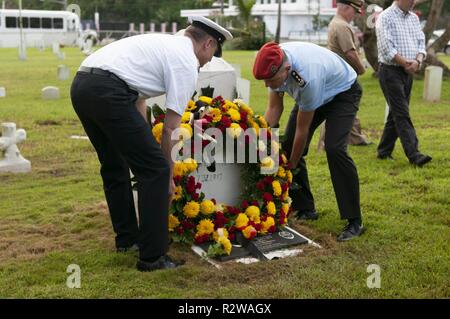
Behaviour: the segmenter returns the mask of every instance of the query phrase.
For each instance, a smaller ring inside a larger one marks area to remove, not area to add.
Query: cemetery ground
[[[409,164],[398,141],[394,154],[395,161],[376,160],[376,149],[383,127],[385,104],[378,82],[369,72],[360,79],[364,92],[359,114],[363,128],[374,144],[365,147],[351,146],[350,152],[358,167],[361,187],[361,204],[367,231],[362,237],[346,243],[337,243],[335,239],[345,224],[339,217],[327,165],[325,153],[317,153],[318,131],[313,139],[307,160],[312,188],[320,217],[318,221],[303,223],[290,218],[290,225],[322,245],[323,249],[309,250],[297,257],[249,265],[231,264],[219,270],[199,258],[185,245],[177,244],[171,245],[171,256],[188,260],[186,265],[175,270],[141,273],[135,270],[136,253],[116,254],[113,233],[104,199],[96,154],[88,141],[71,139],[70,135],[85,135],[72,108],[69,95],[70,81],[58,81],[56,71],[59,64],[67,64],[71,69],[71,79],[84,56],[77,49],[65,48],[66,59],[61,61],[48,50],[42,52],[29,48],[27,61],[19,62],[16,49],[0,49],[0,86],[6,87],[8,97],[0,99],[0,122],[16,122],[18,128],[25,128],[29,138],[18,148],[32,164],[31,174],[0,174],[0,298],[50,298],[54,297],[77,298],[338,298],[450,298],[450,173],[450,81],[444,80],[441,103],[426,103],[422,101],[423,80],[415,81],[412,95],[411,112],[423,152],[433,156],[433,161],[423,168],[415,168]],[[228,62],[242,65],[242,76],[251,80],[251,105],[259,115],[265,111],[267,90],[250,76],[255,52],[223,52]],[[81,289],[70,289],[66,286],[67,268],[71,263],[81,266]],[[381,270],[381,289],[369,289],[366,284],[369,264],[378,264]],[[61,100],[43,102],[40,90],[49,84],[61,88]],[[293,101],[287,99],[282,123],[283,128]],[[450,57],[443,58],[450,65]]]

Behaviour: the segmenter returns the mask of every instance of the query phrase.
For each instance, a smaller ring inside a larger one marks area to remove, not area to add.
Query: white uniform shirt
[[[83,61],[81,66],[98,68],[112,72],[127,83],[129,87],[138,91],[140,95],[147,97],[155,97],[166,93],[166,107],[181,115],[183,114],[188,102],[194,93],[198,76],[199,63],[194,53],[192,40],[184,36],[162,35],[149,35],[145,34],[126,38],[112,43],[98,50]]]

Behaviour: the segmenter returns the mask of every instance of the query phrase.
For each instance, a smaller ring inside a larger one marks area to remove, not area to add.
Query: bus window
[[[30,19],[30,27],[35,29],[37,28],[41,28],[41,23],[40,18],[32,17]]]
[[[53,18],[53,28],[56,29],[63,29],[63,19],[61,18]]]
[[[51,18],[42,18],[42,28],[45,29],[51,29],[52,27],[52,22]]]
[[[16,22],[18,22],[16,17],[6,17],[5,21],[6,23],[6,28],[16,28],[18,27],[18,23]]]
[[[29,17],[22,17],[22,27],[25,28],[29,28]]]

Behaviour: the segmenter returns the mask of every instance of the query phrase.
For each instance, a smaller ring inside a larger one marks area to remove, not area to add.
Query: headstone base
[[[31,162],[23,158],[23,157],[13,162],[12,164],[12,162],[5,159],[4,160],[0,160],[0,172],[3,173],[26,173],[31,172]]]

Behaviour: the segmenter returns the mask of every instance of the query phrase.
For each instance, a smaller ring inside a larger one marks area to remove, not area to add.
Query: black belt
[[[81,66],[79,69],[79,72],[98,75],[108,77],[120,82],[121,83],[127,87],[130,92],[134,94],[139,95],[139,93],[134,89],[129,87],[129,85],[123,80],[112,72],[108,71],[98,68],[94,68]]]

